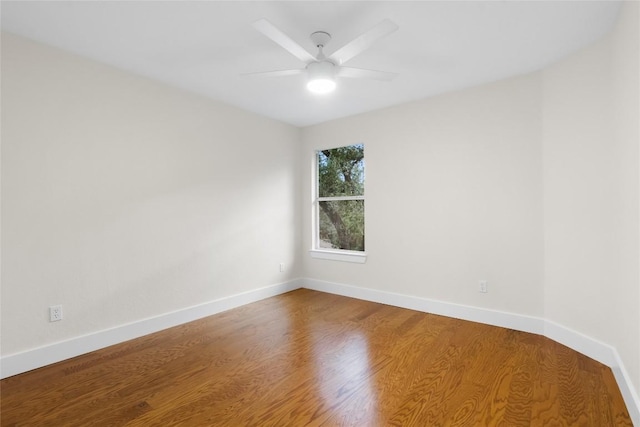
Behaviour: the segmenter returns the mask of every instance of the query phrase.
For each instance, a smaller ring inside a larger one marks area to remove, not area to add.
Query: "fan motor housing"
[[[326,61],[314,62],[308,64],[306,68],[308,73],[309,80],[313,80],[323,78],[335,78],[335,66],[331,61],[325,60]]]

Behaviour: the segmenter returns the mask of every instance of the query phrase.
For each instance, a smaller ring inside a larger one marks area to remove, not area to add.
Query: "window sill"
[[[347,262],[356,263],[365,263],[367,258],[367,254],[363,252],[347,251],[333,251],[325,250],[311,249],[309,252],[311,257],[313,258],[330,260]]]

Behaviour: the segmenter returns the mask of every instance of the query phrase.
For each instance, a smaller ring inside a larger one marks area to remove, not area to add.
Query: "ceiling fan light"
[[[335,67],[333,63],[326,61],[314,62],[308,65],[307,68],[309,78],[307,85],[307,89],[312,92],[318,94],[324,94],[332,92],[336,87],[334,67]]]
[[[324,94],[329,93],[335,90],[336,86],[335,80],[327,78],[316,78],[318,79],[309,80],[307,84],[307,89],[312,92],[318,94]]]

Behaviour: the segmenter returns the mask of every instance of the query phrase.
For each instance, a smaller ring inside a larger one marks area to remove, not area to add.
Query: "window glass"
[[[317,151],[317,159],[316,224],[316,248],[356,251],[364,251],[365,232],[364,227],[364,183],[365,175],[364,144],[356,144],[349,146]]]

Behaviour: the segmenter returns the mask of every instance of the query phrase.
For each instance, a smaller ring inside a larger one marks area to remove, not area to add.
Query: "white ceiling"
[[[258,1],[147,1],[19,2],[1,1],[1,29],[39,41],[251,111],[298,126],[306,126],[537,70],[601,38],[614,26],[620,3],[613,1],[384,1],[380,2],[358,1]],[[312,95],[304,87],[304,76],[271,78],[243,77],[240,73],[304,67],[297,59],[254,29],[250,24],[265,17],[315,55],[315,50],[308,37],[311,32],[323,29],[334,37],[325,50],[329,54],[384,19],[389,18],[400,26],[398,30],[346,64],[355,67],[397,72],[399,76],[390,83],[370,80],[340,79],[337,91],[327,96]]]

